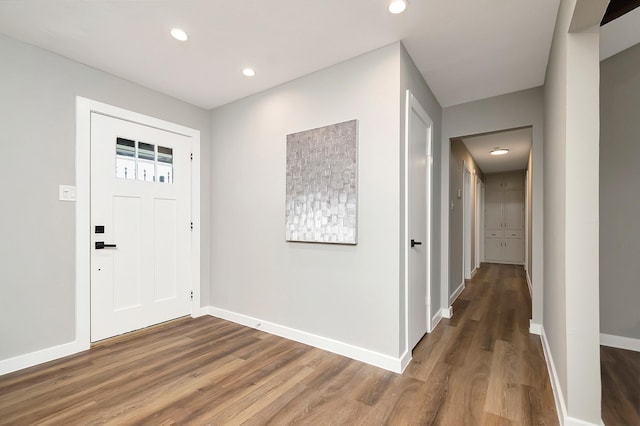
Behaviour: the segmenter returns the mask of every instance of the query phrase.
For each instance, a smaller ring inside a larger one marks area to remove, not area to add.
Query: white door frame
[[[427,237],[425,242],[426,260],[426,278],[427,332],[432,332],[432,312],[433,308],[431,298],[432,250],[432,218],[433,168],[433,122],[429,116],[410,90],[406,90],[405,119],[404,160],[404,237],[401,251],[404,257],[404,261],[405,321],[405,349],[401,358],[403,364],[400,368],[404,369],[410,358],[412,349],[409,343],[409,243],[410,239],[409,230],[409,143],[411,124],[411,113],[413,109],[418,113],[428,126],[426,148],[426,177],[427,181],[426,188],[426,229]]]
[[[478,252],[477,256],[478,262],[478,268],[484,260],[484,250],[485,228],[484,220],[485,200],[485,185],[482,180],[478,179],[478,191],[476,195],[477,199],[477,204],[478,208],[476,228],[478,230],[477,234],[478,238],[477,242]]]
[[[191,215],[193,224],[193,231],[191,235],[191,247],[190,280],[193,297],[191,308],[191,317],[200,316],[200,175],[200,131],[78,96],[76,100],[76,248],[76,290],[75,311],[76,329],[75,344],[78,350],[88,349],[90,345],[90,240],[91,236],[90,221],[90,149],[91,135],[90,128],[92,112],[180,134],[191,138],[193,159],[191,174]]]
[[[462,268],[463,284],[465,279],[470,279],[472,270],[471,247],[471,225],[472,220],[471,213],[471,198],[472,174],[466,161],[463,161],[463,241],[462,250],[463,254],[462,259]]]

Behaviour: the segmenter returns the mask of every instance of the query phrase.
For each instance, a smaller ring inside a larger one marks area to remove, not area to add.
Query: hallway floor
[[[435,380],[441,388],[439,409],[433,419],[434,423],[456,425],[500,424],[541,425],[556,425],[558,421],[553,395],[539,336],[528,334],[531,302],[522,266],[491,264],[486,263],[478,270],[473,279],[467,281],[466,288],[453,304],[454,314],[452,319],[442,321],[433,333],[427,336],[414,350],[413,360],[404,374],[431,384]]]

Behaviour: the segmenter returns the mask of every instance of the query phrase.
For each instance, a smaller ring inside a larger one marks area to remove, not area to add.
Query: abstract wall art
[[[286,144],[286,241],[346,244],[357,244],[358,168],[357,161],[358,139],[358,120],[353,120],[287,135]]]

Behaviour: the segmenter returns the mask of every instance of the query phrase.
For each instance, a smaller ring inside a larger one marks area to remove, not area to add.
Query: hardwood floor
[[[602,409],[602,418],[606,426],[632,425],[636,426],[640,425],[640,352],[601,346],[601,351]]]
[[[0,424],[22,425],[131,424],[164,424],[259,425],[267,424],[350,425],[557,425],[558,421],[539,337],[528,334],[530,300],[521,266],[484,265],[455,303],[453,319],[445,320],[415,348],[412,362],[402,376],[327,352],[211,317],[184,319],[104,342],[83,353],[0,377]]]

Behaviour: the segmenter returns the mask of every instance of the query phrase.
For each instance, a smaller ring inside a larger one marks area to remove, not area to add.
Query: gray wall
[[[538,324],[542,324],[542,267],[543,189],[542,159],[543,153],[543,90],[539,87],[458,105],[445,108],[443,112],[442,165],[448,167],[442,171],[443,187],[446,192],[441,205],[443,229],[449,229],[449,185],[450,141],[455,138],[472,135],[527,126],[532,126],[532,151],[533,159],[531,175],[533,181],[532,196],[532,228],[531,232],[532,252],[533,299],[532,303],[533,317],[532,322]],[[443,248],[442,279],[444,288],[461,284],[449,279],[449,264],[461,265],[461,258],[449,259],[449,252]],[[449,240],[448,236],[443,236],[443,242],[448,245]]]
[[[451,142],[451,151],[449,173],[450,177],[449,186],[449,196],[454,205],[453,210],[450,209],[449,236],[449,274],[450,278],[449,289],[449,295],[453,294],[463,282],[463,211],[464,197],[458,199],[457,190],[464,190],[464,166],[465,162],[471,174],[470,198],[471,218],[471,267],[473,272],[475,265],[475,248],[476,218],[476,185],[474,181],[474,175],[484,182],[484,176],[481,170],[462,141],[454,138]]]
[[[600,63],[600,98],[600,178],[600,329],[601,333],[640,339],[640,264],[638,260],[640,234],[640,143],[640,43]]]
[[[440,242],[441,234],[439,225],[440,221],[441,179],[441,168],[440,161],[442,125],[442,108],[403,46],[401,50],[400,75],[400,123],[405,123],[406,118],[405,99],[406,90],[410,90],[425,110],[433,122],[433,150],[432,155],[433,159],[432,206],[432,235],[431,245],[432,249],[431,268],[431,285],[432,317],[438,314],[441,308],[448,308],[440,304]],[[401,247],[406,247],[407,242],[402,240],[404,236],[404,214],[402,214],[400,227]],[[405,131],[405,126],[400,125],[400,137],[401,145],[404,149]],[[404,206],[404,194],[405,188],[401,186],[401,206]],[[403,252],[401,251],[400,263],[404,264]],[[404,286],[401,285],[401,297],[404,297]],[[401,276],[400,283],[404,283],[404,276]],[[404,159],[404,150],[401,148],[401,155]],[[404,168],[400,171],[404,177]]]
[[[209,112],[38,48],[0,36],[0,114],[3,118],[0,143],[3,161],[0,171],[0,188],[4,197],[0,226],[3,243],[0,249],[0,268],[2,275],[0,286],[0,360],[71,342],[75,337],[75,203],[58,201],[58,184],[75,185],[75,96],[81,96],[201,130],[202,166],[201,198],[202,236],[201,304],[208,305],[208,268],[209,166]]]
[[[211,283],[210,302],[213,307],[277,324],[398,358],[405,324],[400,319],[399,266],[400,182],[400,113],[400,43],[386,47],[216,109],[212,110],[211,195],[213,200],[211,216]],[[351,119],[359,119],[359,191],[358,244],[354,246],[286,242],[284,232],[286,135]]]
[[[550,359],[558,379],[556,390],[561,403],[561,415],[591,424],[600,424],[601,393],[599,355],[598,220],[599,66],[599,22],[606,7],[606,1],[582,2],[575,0],[561,0],[545,81],[544,190],[544,314],[543,325]]]

